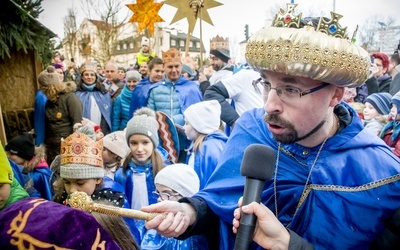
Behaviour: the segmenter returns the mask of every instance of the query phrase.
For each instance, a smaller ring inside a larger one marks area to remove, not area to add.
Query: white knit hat
[[[205,134],[209,134],[219,129],[220,123],[221,107],[218,101],[214,100],[205,101],[199,102],[190,106],[184,111],[184,115],[187,120],[193,127],[195,129],[200,133]]]
[[[149,38],[145,37],[142,37],[141,44],[141,46],[148,46],[149,48],[150,42]]]
[[[106,135],[102,140],[103,140],[103,147],[106,148],[111,152],[117,155],[122,158],[126,157],[130,150],[126,143],[125,136],[125,132],[123,131],[117,131]]]
[[[155,184],[160,184],[172,189],[180,194],[185,197],[190,197],[199,191],[200,185],[199,177],[192,167],[186,164],[178,163],[176,164],[168,165],[159,171],[155,178]]]

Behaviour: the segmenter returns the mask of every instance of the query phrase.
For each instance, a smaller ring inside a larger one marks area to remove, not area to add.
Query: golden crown
[[[103,161],[102,157],[103,145],[103,140],[95,141],[83,133],[75,132],[61,142],[61,165],[70,164],[76,164],[89,165],[103,168]]]
[[[170,48],[170,49],[166,51],[167,52],[162,51],[162,59],[164,63],[175,62],[181,62],[181,55],[180,51],[174,48]]]
[[[83,64],[80,69],[80,73],[81,75],[84,71],[91,70],[95,72],[97,71],[97,67],[94,63],[88,62],[84,64]]]
[[[331,12],[331,20],[327,20],[325,17],[320,17],[317,28],[314,30],[324,33],[334,37],[348,39],[346,33],[347,27],[342,27],[339,23],[339,21],[343,16],[337,13]],[[298,14],[294,14],[294,10],[298,4],[287,3],[286,11],[281,8],[279,12],[275,16],[272,27],[286,27],[291,28],[289,27],[299,28],[301,20],[302,13]],[[354,41],[357,30],[356,30],[353,35],[352,39],[349,41]],[[312,23],[308,25],[312,27]]]

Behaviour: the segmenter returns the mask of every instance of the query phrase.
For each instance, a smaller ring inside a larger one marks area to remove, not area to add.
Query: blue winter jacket
[[[129,111],[130,117],[129,119],[132,118],[134,112],[138,109],[147,106],[147,102],[149,90],[153,83],[149,80],[149,77],[147,77],[142,79],[132,92],[130,107]]]
[[[131,99],[132,97],[132,90],[129,89],[126,84],[125,84],[120,94],[116,99],[113,105],[112,126],[112,132],[125,129],[127,123],[132,116],[129,112]]]

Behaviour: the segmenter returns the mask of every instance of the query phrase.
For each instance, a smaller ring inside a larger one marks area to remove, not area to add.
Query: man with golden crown
[[[164,65],[164,78],[159,82],[152,84],[149,91],[147,102],[147,106],[155,111],[159,111],[163,112],[172,119],[173,122],[178,125],[183,126],[185,122],[183,114],[186,109],[193,104],[202,101],[202,96],[199,87],[195,82],[185,78],[182,74],[181,52],[175,48],[171,48],[167,51],[162,53],[162,58]],[[187,139],[185,134],[179,134],[179,162],[184,163],[186,162],[186,154],[185,149],[187,149],[190,143]]]
[[[331,12],[331,18],[303,18],[292,11],[298,4],[287,4],[289,10],[278,13],[271,27],[266,27],[257,32],[249,39],[246,50],[248,64],[260,72],[264,89],[264,108],[247,111],[239,119],[226,145],[218,166],[203,190],[192,196],[183,198],[177,202],[163,202],[141,209],[147,212],[169,212],[167,217],[157,216],[146,224],[146,228],[154,228],[165,236],[183,238],[205,232],[213,249],[233,249],[235,238],[234,232],[240,231],[238,201],[243,194],[246,178],[240,174],[242,158],[249,145],[258,144],[268,146],[272,154],[270,165],[260,170],[266,160],[261,158],[264,154],[255,155],[253,170],[262,173],[266,171],[272,172],[262,187],[261,201],[268,213],[267,220],[259,220],[257,225],[268,223],[267,230],[261,231],[259,226],[250,249],[299,249],[299,239],[307,242],[306,247],[318,249],[367,249],[381,234],[385,225],[399,206],[400,194],[400,161],[382,141],[365,130],[355,110],[342,101],[345,87],[355,87],[364,82],[369,74],[370,58],[368,52],[349,41],[344,30],[337,22],[342,16]],[[253,208],[246,207],[246,213],[254,213]]]

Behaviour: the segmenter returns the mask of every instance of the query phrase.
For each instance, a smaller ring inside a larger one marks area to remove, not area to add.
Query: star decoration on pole
[[[177,8],[178,9],[171,23],[172,24],[182,19],[187,18],[189,27],[189,32],[192,33],[194,29],[198,17],[199,10],[193,10],[194,6],[197,6],[197,8],[202,8],[202,15],[200,18],[205,21],[211,25],[214,25],[208,13],[208,9],[216,7],[222,5],[222,4],[216,1],[212,0],[199,0],[195,1],[191,0],[166,0],[164,3]]]
[[[127,7],[134,13],[133,15],[128,22],[136,22],[139,24],[138,29],[138,33],[139,33],[146,28],[147,28],[150,33],[154,35],[154,23],[157,22],[164,22],[164,21],[158,14],[158,12],[163,5],[163,3],[155,3],[154,0],[137,0],[137,4],[126,4]]]

